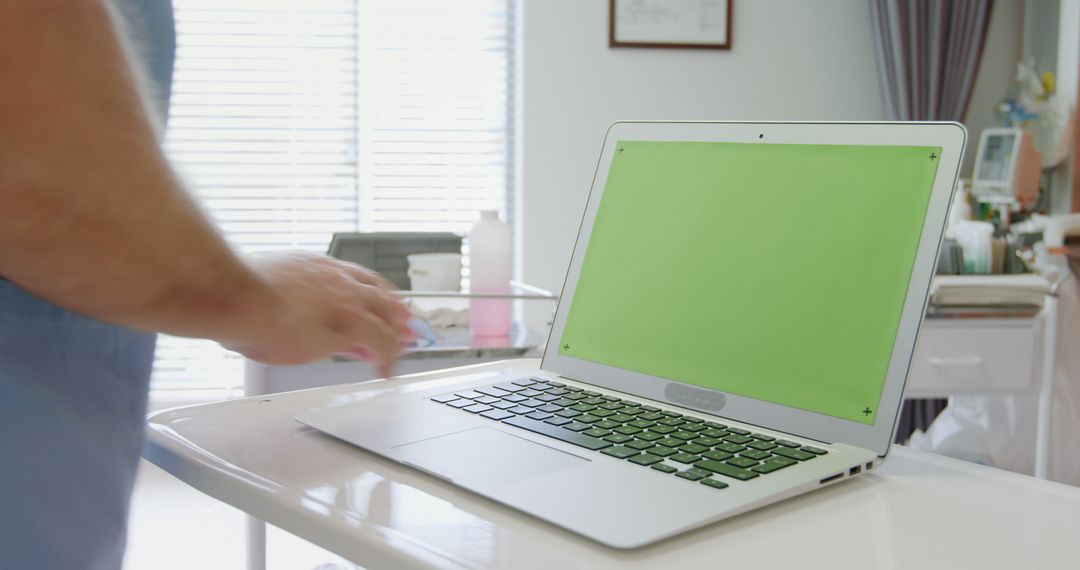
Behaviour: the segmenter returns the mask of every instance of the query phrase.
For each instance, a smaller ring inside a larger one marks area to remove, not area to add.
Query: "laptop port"
[[[849,475],[852,476],[859,474],[862,470],[862,466],[857,465],[857,466],[852,467],[849,471]]]
[[[823,485],[843,477],[843,472],[830,476],[819,481]]]
[[[865,465],[865,469],[868,471],[872,469],[874,464],[872,463],[874,462],[867,462]]]

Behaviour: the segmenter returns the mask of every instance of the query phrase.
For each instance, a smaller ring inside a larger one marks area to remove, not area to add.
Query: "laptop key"
[[[726,430],[717,428],[711,428],[702,431],[700,435],[704,436],[716,438],[721,438],[725,437],[730,434]]]
[[[574,421],[561,427],[564,429],[569,430],[576,432],[583,431],[592,427],[588,424],[575,421]]]
[[[628,442],[633,440],[633,437],[625,435],[614,433],[602,439],[613,443],[620,444]]]
[[[590,414],[583,414],[573,419],[578,422],[591,424],[600,421],[601,418],[595,416]]]
[[[663,461],[663,458],[647,453],[643,453],[629,458],[629,462],[644,466],[649,466]]]
[[[472,399],[478,398],[484,395],[475,391],[470,390],[457,393],[456,394],[459,398]]]
[[[747,447],[762,451],[767,451],[777,447],[777,444],[766,441],[755,441],[747,443]]]
[[[616,414],[610,410],[597,408],[590,411],[590,413],[599,417],[610,417]]]
[[[489,406],[482,404],[475,404],[462,409],[471,413],[479,413],[489,411],[494,409]]]
[[[571,409],[565,409],[559,412],[556,412],[556,415],[566,418],[571,418],[576,417],[582,415],[582,413],[578,411]]]
[[[729,460],[725,463],[744,469],[749,468],[758,464],[758,461],[745,457],[739,456],[741,457],[736,457]]]
[[[687,441],[692,440],[697,438],[697,434],[693,432],[685,431],[679,431],[670,435],[671,437],[681,439]]]
[[[778,447],[778,448],[771,450],[773,454],[801,461],[804,461],[818,457],[814,454],[797,449],[793,449],[785,447]]]
[[[763,474],[767,474],[798,463],[797,461],[779,457],[775,457],[761,463],[756,466],[751,468],[752,471]]]
[[[551,386],[558,388],[564,388],[566,385],[562,383],[553,381],[544,381]]]
[[[727,430],[732,433],[740,435],[748,435],[751,433],[749,430],[739,429],[741,428],[728,427]]]
[[[461,409],[470,406],[475,405],[474,401],[467,399],[457,399],[459,400],[452,401],[446,404],[452,407]]]
[[[748,449],[744,446],[732,443],[727,443],[721,445],[715,446],[715,449],[726,452],[734,454],[739,453]]]
[[[478,393],[499,398],[509,395],[511,392],[492,386],[490,387],[486,387],[475,389]]]
[[[659,434],[649,431],[643,432],[635,435],[637,438],[642,440],[649,441],[655,441],[663,438],[663,436]]]
[[[636,416],[641,420],[654,421],[659,420],[665,418],[662,414],[654,412],[648,412]]]
[[[514,417],[514,414],[502,410],[494,409],[489,411],[480,413],[481,416],[498,421],[500,421],[510,417]]]
[[[722,489],[730,487],[728,484],[718,480],[710,477],[700,480],[700,483],[717,489]]]
[[[702,453],[703,457],[714,460],[719,461],[725,461],[733,457],[733,454],[722,451],[713,451]]]
[[[534,399],[527,399],[519,403],[520,405],[525,406],[536,408],[545,405],[546,403],[542,401]]]
[[[643,451],[651,448],[656,446],[652,443],[647,441],[637,440],[633,440],[635,441],[627,442],[624,446]]]
[[[436,396],[430,400],[440,403],[444,404],[458,399],[458,396],[454,394],[448,394],[444,395]]]
[[[658,423],[665,425],[674,427],[679,426],[685,423],[685,421],[678,418],[674,418],[668,417],[667,419],[661,420]]]
[[[664,425],[656,425],[649,429],[653,432],[661,434],[669,434],[678,431],[677,428],[672,427]]]
[[[705,459],[695,464],[696,467],[714,472],[742,481],[748,480],[758,476],[758,474],[741,468],[717,461],[709,459]]]
[[[651,468],[669,474],[677,471],[678,469],[674,467],[662,463],[658,463],[651,466]]]
[[[756,461],[759,461],[767,458],[771,456],[770,454],[764,451],[753,449],[749,449],[741,453],[741,457],[746,457]]]
[[[572,393],[562,396],[565,398],[574,401],[579,401],[584,399],[587,397],[581,393]]]
[[[524,397],[531,398],[539,395],[543,393],[542,392],[531,388],[527,388],[517,393],[519,395]]]
[[[656,425],[655,423],[643,420],[635,420],[627,423],[627,425],[642,429],[646,429],[652,427]]]
[[[728,442],[736,444],[744,444],[753,440],[747,436],[741,435],[730,435],[723,439]]]
[[[582,388],[573,386],[565,385],[560,387],[562,388],[572,392],[582,392],[583,390]]]
[[[708,451],[707,447],[702,446],[692,443],[685,443],[680,448],[683,452],[697,454]]]
[[[665,438],[655,442],[659,445],[662,445],[670,447],[678,447],[684,444],[685,442],[684,440],[672,438]]]
[[[537,396],[535,399],[545,402],[551,402],[560,399],[560,397],[556,395],[546,394],[542,394],[544,395]]]
[[[556,426],[561,426],[572,422],[571,419],[557,417],[553,417],[544,421],[545,423],[550,424]]]
[[[793,441],[780,439],[775,442],[776,443],[783,446],[792,448],[796,448],[801,447],[801,444]]]
[[[639,451],[622,446],[613,446],[601,450],[602,453],[621,459],[625,459],[639,454]]]
[[[593,428],[586,430],[581,433],[594,437],[601,438],[605,437],[611,434],[612,432],[606,429],[594,427]]]
[[[519,379],[511,381],[511,384],[522,388],[530,386],[537,382],[529,378],[524,379]]]
[[[712,447],[719,444],[723,443],[722,441],[716,438],[706,437],[700,437],[691,441],[694,442],[693,443],[707,447]]]
[[[504,400],[517,403],[517,402],[521,402],[527,400],[527,398],[516,394],[512,394],[503,398]]]
[[[708,427],[711,428],[725,429],[726,425],[711,421],[707,421],[703,423]]]
[[[678,477],[686,479],[693,481],[697,481],[706,477],[707,476],[701,473],[701,472],[691,469],[689,470],[681,471],[674,474]]]
[[[679,452],[674,455],[670,456],[670,459],[680,463],[688,464],[693,463],[700,460],[700,456],[693,454],[683,452]]]
[[[569,399],[563,398],[559,398],[549,403],[563,407],[573,406],[575,403],[574,401]]]
[[[581,412],[588,412],[596,409],[596,407],[588,404],[579,403],[568,408],[569,409]]]
[[[490,405],[496,402],[502,401],[498,398],[490,396],[484,396],[473,401],[486,405]]]
[[[516,414],[527,414],[532,413],[535,411],[533,408],[522,406],[516,406],[507,410]]]
[[[631,435],[642,432],[642,430],[638,428],[630,426],[624,426],[614,429],[615,432],[620,433],[626,435]]]
[[[663,457],[668,457],[679,452],[675,449],[664,446],[655,446],[648,451],[651,453]]]
[[[523,417],[513,417],[502,421],[506,424],[517,427],[592,450],[598,450],[611,446],[609,442],[542,422],[533,420]]]
[[[548,404],[535,408],[539,411],[550,413],[554,413],[562,410],[563,408],[559,406],[551,404]]]
[[[603,429],[610,430],[620,426],[622,424],[606,419],[594,423],[594,427],[598,427]]]
[[[810,446],[803,446],[800,450],[812,453],[816,455],[825,455],[828,451]]]
[[[616,413],[608,418],[614,421],[621,423],[624,423],[632,420],[633,416],[628,415],[620,413]]]
[[[559,388],[557,387],[546,391],[548,395],[561,396],[571,393],[564,388]]]
[[[620,411],[628,415],[638,416],[645,411],[639,407],[631,405],[632,406],[623,407]]]
[[[706,429],[704,425],[700,423],[686,423],[678,427],[682,430],[689,431],[698,432],[702,431]]]
[[[750,435],[755,439],[766,442],[770,442],[775,441],[775,437],[755,433]]]
[[[543,412],[537,411],[524,416],[535,420],[542,421],[553,417],[551,414]]]

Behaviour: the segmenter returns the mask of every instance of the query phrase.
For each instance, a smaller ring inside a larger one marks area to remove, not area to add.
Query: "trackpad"
[[[511,435],[491,428],[481,427],[396,446],[395,450],[401,460],[432,474],[465,485],[481,484],[492,485],[527,479],[579,465],[589,460]]]

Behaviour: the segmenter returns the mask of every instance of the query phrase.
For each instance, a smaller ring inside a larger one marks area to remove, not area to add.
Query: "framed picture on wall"
[[[731,49],[732,0],[610,0],[610,19],[609,46],[616,47],[676,48],[701,49]]]

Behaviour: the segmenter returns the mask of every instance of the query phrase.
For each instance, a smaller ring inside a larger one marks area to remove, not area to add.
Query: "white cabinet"
[[[1040,376],[1042,324],[1043,317],[1039,315],[1033,318],[987,319],[970,318],[924,319],[905,390],[905,396],[912,398],[939,398],[968,393],[990,393],[1004,391],[1023,391],[1037,389]]]

